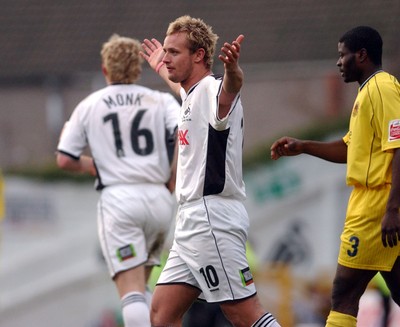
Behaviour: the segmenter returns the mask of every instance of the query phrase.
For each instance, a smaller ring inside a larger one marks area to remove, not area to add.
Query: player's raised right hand
[[[153,70],[156,70],[157,66],[162,60],[164,56],[163,46],[162,45],[157,39],[153,38],[150,40],[148,39],[144,39],[142,46],[144,51],[140,51],[140,53],[141,57],[145,59]]]

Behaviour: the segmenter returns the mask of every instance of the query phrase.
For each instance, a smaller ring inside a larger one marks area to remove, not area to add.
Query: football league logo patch
[[[240,274],[243,286],[245,287],[253,283],[253,277],[249,267],[246,268],[241,270],[240,269]]]
[[[133,245],[132,244],[128,244],[130,245],[127,245],[118,249],[117,250],[117,257],[118,257],[120,262],[127,260],[136,256],[136,253]]]
[[[389,133],[388,141],[391,141],[400,140],[400,119],[396,119],[398,120],[393,120],[389,122]]]

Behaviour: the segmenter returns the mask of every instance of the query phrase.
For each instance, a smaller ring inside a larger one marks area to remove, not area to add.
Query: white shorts
[[[112,278],[116,273],[136,267],[143,264],[150,266],[160,264],[160,255],[172,223],[174,208],[174,198],[164,185],[150,184],[138,184],[134,185],[123,185],[109,186],[102,190],[98,205],[98,226],[99,238],[103,254]]]
[[[209,302],[218,302],[241,299],[254,295],[256,291],[252,276],[246,256],[246,244],[249,221],[247,213],[242,202],[218,196],[208,196],[197,201],[182,205],[178,209],[174,241],[166,264],[158,280],[158,285],[183,283],[191,285],[197,288],[202,292],[199,297]]]

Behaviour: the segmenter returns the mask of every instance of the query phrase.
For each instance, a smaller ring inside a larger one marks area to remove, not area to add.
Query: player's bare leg
[[[183,316],[200,294],[200,292],[197,288],[184,284],[170,284],[168,285],[157,285],[154,290],[151,309],[151,322],[153,327],[181,327]]]
[[[145,268],[143,265],[129,270],[118,273],[114,278],[122,304],[122,313],[125,327],[150,327],[150,310],[149,305],[146,300],[146,284],[151,271],[150,267]]]
[[[338,264],[336,273],[333,284],[332,297],[332,307],[329,316],[328,315],[326,326],[330,327],[332,326],[351,327],[356,326],[358,312],[359,302],[362,295],[365,291],[368,284],[377,272],[377,271],[357,269],[349,268]]]
[[[400,257],[398,257],[391,271],[389,272],[381,272],[382,275],[391,292],[391,296],[395,303],[400,306]]]
[[[234,301],[228,301],[221,304],[221,308],[225,315],[232,324],[236,327],[246,327],[250,326],[263,327],[280,327],[273,316],[265,310],[261,304],[257,295],[251,297],[246,299]]]
[[[339,264],[338,265],[336,275],[333,282],[332,301],[332,310],[351,315],[357,318],[358,310],[358,303],[368,284],[377,272],[378,271],[356,269],[348,268]]]

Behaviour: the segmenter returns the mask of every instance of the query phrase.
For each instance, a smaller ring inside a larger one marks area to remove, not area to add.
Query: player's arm
[[[68,171],[89,174],[93,176],[97,175],[96,169],[92,158],[86,155],[82,155],[77,159],[71,157],[61,152],[57,152],[56,158],[57,166],[62,169]]]
[[[271,159],[276,160],[283,156],[293,156],[301,154],[306,154],[320,158],[331,162],[340,163],[347,163],[347,146],[342,139],[329,142],[323,142],[308,140],[301,140],[289,137],[282,137],[273,143],[270,149],[271,151]]]
[[[176,181],[177,164],[178,150],[178,142],[175,142],[173,158],[171,164],[171,172],[170,177],[166,185],[169,191],[172,193],[175,191]]]
[[[176,95],[180,96],[180,88],[181,88],[179,83],[175,83],[169,80],[167,70],[165,65],[162,60],[165,54],[161,43],[157,39],[153,38],[151,40],[147,39],[144,39],[142,46],[144,50],[139,53],[149,64],[151,68],[157,72],[160,76],[167,84]]]
[[[220,119],[224,118],[228,114],[231,107],[233,101],[239,92],[243,84],[244,75],[239,63],[240,51],[241,43],[245,37],[243,35],[239,35],[236,40],[231,43],[225,42],[221,50],[223,54],[219,55],[219,59],[224,63],[224,75],[222,88],[221,93],[219,99],[219,110],[218,114]]]
[[[397,245],[397,241],[400,240],[400,196],[399,198],[400,190],[400,149],[394,149],[392,164],[392,182],[388,200],[385,214],[382,221],[382,242],[385,247],[389,246],[392,247]]]

